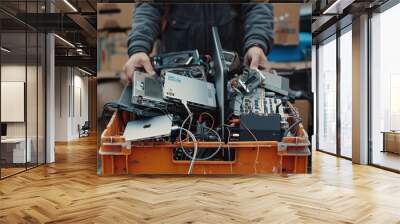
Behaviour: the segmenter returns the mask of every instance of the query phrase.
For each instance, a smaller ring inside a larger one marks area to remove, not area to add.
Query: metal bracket
[[[277,146],[278,153],[279,152],[286,151],[287,149],[287,145],[285,143],[279,142]]]

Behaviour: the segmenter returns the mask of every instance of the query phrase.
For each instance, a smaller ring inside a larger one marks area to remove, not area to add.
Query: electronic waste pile
[[[217,29],[213,27],[214,55],[199,55],[198,50],[160,54],[151,58],[156,74],[151,76],[143,71],[134,71],[131,87],[126,87],[119,101],[107,104],[116,110],[101,138],[99,171],[101,175],[121,173],[136,174],[240,174],[282,172],[307,173],[307,158],[310,154],[308,136],[302,125],[302,120],[293,104],[297,94],[289,89],[289,80],[274,73],[244,67],[241,59],[236,52],[222,50]]]

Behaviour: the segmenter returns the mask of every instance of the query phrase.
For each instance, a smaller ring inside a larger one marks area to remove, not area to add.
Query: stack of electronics
[[[221,146],[232,141],[281,141],[284,136],[295,136],[301,119],[297,111],[290,102],[292,98],[290,92],[288,80],[276,74],[269,73],[243,67],[238,54],[222,50],[217,29],[213,27],[214,52],[212,56],[201,56],[196,50],[163,54],[153,57],[152,62],[157,75],[150,75],[140,71],[134,71],[130,102],[138,113],[137,119],[127,122],[124,132],[125,140],[137,145],[144,141],[168,141],[180,143],[180,147],[176,148],[172,156],[176,160],[191,160],[190,172],[195,161],[204,160],[232,161],[235,155],[232,151]],[[195,143],[200,141],[220,142],[218,149],[197,149],[196,143],[193,148],[184,148],[182,144],[185,140],[190,140]]]
[[[253,140],[270,141],[281,141],[282,138],[296,133],[298,126],[302,121],[297,110],[292,105],[289,101],[294,99],[290,97],[289,80],[275,74],[262,72],[257,69],[245,69],[242,74],[232,78],[228,81],[227,86],[228,98],[230,113],[228,117],[228,123],[234,127],[234,132],[240,141],[249,141]]]

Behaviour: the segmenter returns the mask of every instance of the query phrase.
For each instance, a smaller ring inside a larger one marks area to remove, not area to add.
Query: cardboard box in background
[[[128,59],[127,49],[126,45],[127,39],[127,33],[103,33],[102,35],[98,35],[98,46],[99,50],[98,51],[98,72],[117,72],[122,71],[122,68]]]
[[[133,3],[98,3],[98,7],[97,28],[99,32],[98,35],[98,71],[101,73],[120,72],[128,59],[126,42],[127,44],[127,36],[132,26],[132,20],[135,4]]]
[[[131,3],[97,3],[98,10],[97,17],[97,29],[102,30],[106,28],[131,28],[132,24],[133,12],[135,4]]]
[[[312,116],[311,112],[312,108],[312,104],[307,100],[296,100],[294,104],[294,108],[295,107],[298,109],[300,116],[302,119],[303,120],[302,123],[305,129],[309,135],[310,136],[313,134],[308,132],[310,131],[309,128],[310,122],[312,122]]]
[[[274,12],[274,45],[282,45],[286,46],[291,45],[298,45],[299,41],[299,37],[300,15],[300,4],[294,3],[277,3],[273,4]]]

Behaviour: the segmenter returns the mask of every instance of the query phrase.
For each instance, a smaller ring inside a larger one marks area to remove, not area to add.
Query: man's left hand
[[[270,67],[267,59],[264,52],[261,48],[257,46],[252,46],[254,47],[250,47],[247,51],[244,58],[245,65],[249,66],[252,69],[257,69],[270,71]]]

